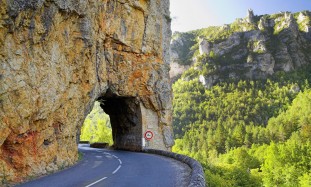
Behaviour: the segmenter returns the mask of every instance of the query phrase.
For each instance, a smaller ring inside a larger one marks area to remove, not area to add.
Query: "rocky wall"
[[[18,0],[0,0],[0,152],[0,182],[13,181],[21,181],[30,177],[52,172],[75,163],[78,159],[77,146],[81,126],[86,116],[91,110],[95,100],[107,95],[107,91],[115,97],[119,98],[134,98],[143,108],[156,114],[158,131],[159,136],[155,137],[159,149],[169,150],[173,143],[171,125],[171,89],[169,85],[169,44],[171,33],[170,29],[169,0]]]

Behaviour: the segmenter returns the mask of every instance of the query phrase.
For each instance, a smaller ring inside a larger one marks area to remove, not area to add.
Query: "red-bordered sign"
[[[153,132],[148,130],[148,131],[145,132],[144,136],[147,141],[151,140],[153,137]]]

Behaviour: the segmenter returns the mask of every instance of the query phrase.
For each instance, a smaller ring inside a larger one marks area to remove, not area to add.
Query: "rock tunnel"
[[[113,148],[118,149],[134,151],[140,151],[143,149],[149,149],[147,148],[170,150],[170,147],[173,143],[171,128],[172,127],[164,125],[162,126],[158,124],[164,123],[166,119],[160,120],[158,112],[146,107],[143,103],[138,97],[118,96],[112,93],[109,88],[105,94],[95,100],[100,103],[100,107],[103,111],[103,112],[109,116],[112,132]],[[147,141],[144,136],[146,131],[150,131],[154,134],[154,138]],[[79,143],[79,138],[81,131],[80,127],[76,135]]]
[[[140,107],[137,101],[135,101],[135,98],[127,97],[102,97],[98,99],[101,101],[101,107],[105,113],[109,115],[111,124],[113,143],[114,141],[113,147],[117,149],[123,149],[135,151],[139,151],[143,149],[142,132],[143,128],[142,123],[142,117]]]
[[[170,24],[169,0],[128,0],[124,1],[112,0],[79,1],[73,0],[20,0],[16,1],[2,0],[0,8],[0,55],[1,59],[0,70],[0,174],[0,180],[15,181],[20,181],[29,176],[35,176],[45,174],[73,164],[78,160],[77,142],[80,129],[86,116],[91,110],[96,100],[100,100],[104,111],[110,115],[116,147],[121,149],[138,150],[144,148],[143,135],[146,130],[154,131],[154,137],[147,148],[170,150],[174,142],[172,136],[171,120],[172,106],[172,95],[169,77],[169,48],[171,35]]]

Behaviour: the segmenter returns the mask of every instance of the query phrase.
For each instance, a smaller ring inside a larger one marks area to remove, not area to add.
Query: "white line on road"
[[[122,163],[121,159],[120,159],[116,156],[106,152],[103,153],[110,156],[111,156],[117,159],[118,159],[118,160],[120,164],[120,165],[111,173],[114,174],[117,172],[118,172],[118,171],[121,167]],[[109,177],[104,177],[100,179],[84,187],[90,187],[108,178]]]
[[[102,178],[84,187],[89,187],[94,185],[103,180],[107,179],[107,177],[103,177],[105,178]]]
[[[121,166],[120,164],[116,170],[111,173],[114,174],[121,168]]]
[[[114,155],[111,156],[116,157],[114,158],[118,159],[118,157]]]

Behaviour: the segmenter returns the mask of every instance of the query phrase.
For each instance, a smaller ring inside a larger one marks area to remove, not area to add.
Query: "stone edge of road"
[[[162,150],[150,149],[143,149],[142,152],[164,156],[171,158],[172,158],[186,164],[190,167],[192,171],[191,172],[190,181],[188,187],[205,187],[205,181],[204,172],[202,167],[200,163],[194,159],[187,156],[175,153]]]

